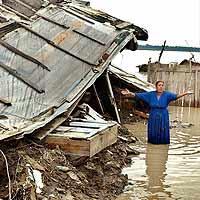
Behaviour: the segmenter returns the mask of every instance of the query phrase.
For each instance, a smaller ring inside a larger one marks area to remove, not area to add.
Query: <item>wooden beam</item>
[[[198,107],[198,94],[199,96],[198,91],[198,70],[195,70],[195,74],[193,75],[195,75],[194,82],[194,107]]]
[[[84,122],[81,122],[74,121],[70,122],[68,126],[75,127],[90,128],[94,128],[98,129],[107,125],[109,124],[107,123],[103,123],[105,124],[98,123],[98,121],[95,121],[95,123],[87,122],[88,121]]]
[[[160,61],[165,48],[166,44],[166,40],[165,40],[160,53],[158,61],[159,63]]]
[[[0,67],[7,71],[7,72],[11,74],[26,84],[35,90],[39,93],[44,93],[45,91],[37,86],[37,85],[29,80],[21,74],[19,73],[14,69],[13,69],[0,61]]]
[[[78,30],[75,30],[74,28],[73,32],[74,32],[81,35],[82,36],[87,38],[91,40],[92,41],[104,46],[107,45],[105,43],[99,40],[97,40],[97,39],[90,36]]]
[[[108,87],[110,94],[110,99],[111,103],[114,107],[117,118],[117,120],[120,124],[121,122],[119,114],[117,107],[117,106],[113,92],[109,76],[108,71],[106,73],[106,78],[108,86]]]
[[[40,66],[48,71],[50,71],[50,69],[42,63],[34,58],[24,53],[18,49],[12,46],[5,41],[4,41],[0,39],[0,44],[9,50],[22,57]]]
[[[93,89],[98,103],[101,110],[102,114],[104,114],[104,112],[102,104],[96,89],[95,84],[93,84]]]
[[[64,132],[68,131],[72,129],[72,127],[66,126],[60,126],[56,128],[55,131],[58,132]]]
[[[47,21],[61,27],[65,29],[69,29],[70,27],[63,24],[59,23],[58,22],[51,19],[47,17],[40,14],[38,14],[36,13],[37,16],[40,17],[46,21]]]
[[[32,19],[23,14],[13,9],[8,6],[7,6],[4,4],[0,4],[0,7],[2,7],[7,10],[16,14],[16,15],[29,21],[33,21],[34,20],[30,20]]]

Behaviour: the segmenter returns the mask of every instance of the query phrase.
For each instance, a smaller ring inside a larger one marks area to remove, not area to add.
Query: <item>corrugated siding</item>
[[[9,127],[12,126],[21,127],[25,126],[25,123],[30,123],[30,119],[38,115],[42,112],[60,104],[64,99],[70,101],[85,87],[95,74],[92,70],[92,66],[50,45],[44,40],[23,28],[20,28],[6,36],[4,40],[11,45],[23,52],[33,57],[43,63],[51,70],[50,72],[38,65],[27,60],[0,45],[0,61],[15,70],[21,74],[37,86],[45,91],[45,93],[40,94],[26,84],[3,69],[0,67],[0,82],[3,87],[0,87],[0,91],[1,97],[6,99],[12,102],[12,107],[7,107],[0,103],[0,113],[8,116],[9,120],[0,120],[0,123],[5,124]],[[112,42],[119,33],[113,28],[97,22],[93,24],[89,23],[58,8],[52,8],[43,13],[43,15],[71,28],[66,29],[40,18],[31,25],[32,30],[33,30],[50,40],[60,47],[88,62],[96,63]],[[105,44],[106,45],[101,44],[72,30],[76,30],[92,38]]]
[[[131,84],[144,91],[150,91],[155,90],[155,89],[154,85],[150,83],[143,80],[142,80],[135,75],[131,74],[120,69],[116,67],[112,66],[109,67],[110,72],[114,74],[121,79],[126,82]]]

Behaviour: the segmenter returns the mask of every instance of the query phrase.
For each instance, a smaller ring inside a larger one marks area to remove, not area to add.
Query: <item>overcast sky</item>
[[[148,30],[149,35],[149,39],[148,43],[153,43],[162,44],[165,39],[168,44],[179,44],[187,46],[188,44],[192,46],[200,46],[200,0],[90,0],[92,7],[96,7],[98,9],[103,10],[114,16],[133,23],[144,28]]]
[[[167,41],[167,45],[171,45],[194,46],[200,47],[200,0],[90,0],[92,7],[102,10],[118,18],[119,18],[133,23],[148,30],[149,36],[148,44],[155,44],[162,45],[165,39]],[[134,73],[138,71],[138,68],[133,67],[141,64],[148,63],[150,57],[153,63],[158,60],[159,55],[160,51],[140,51],[138,50],[133,52],[125,50],[122,54],[118,54],[112,63],[120,67],[129,72]],[[180,62],[184,59],[189,59],[191,56],[191,52],[170,52],[164,51],[161,61],[163,63]],[[195,57],[195,61],[200,62],[200,53],[194,53]],[[138,41],[140,44],[144,42]]]

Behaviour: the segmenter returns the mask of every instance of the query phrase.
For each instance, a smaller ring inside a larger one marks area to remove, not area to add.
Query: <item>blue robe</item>
[[[166,91],[163,92],[159,99],[157,97],[156,91],[150,91],[152,92],[135,93],[136,97],[137,97],[145,102],[150,106],[150,110],[148,122],[148,142],[154,144],[169,144],[170,142],[169,127],[169,119],[168,106],[170,102],[177,99],[177,95],[173,93]]]

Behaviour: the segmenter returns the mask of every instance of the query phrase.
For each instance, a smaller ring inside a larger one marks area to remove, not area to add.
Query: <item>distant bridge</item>
[[[164,49],[164,51],[173,51],[188,52],[200,52],[200,47],[193,47],[177,46],[168,46],[166,45]],[[146,44],[148,45],[138,45],[138,49],[136,50],[144,50],[157,51],[161,51],[163,47],[158,45],[150,45]]]

